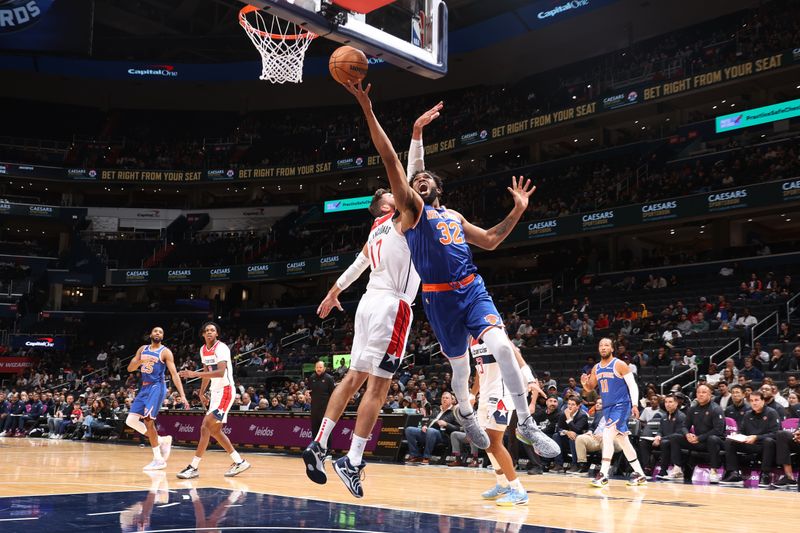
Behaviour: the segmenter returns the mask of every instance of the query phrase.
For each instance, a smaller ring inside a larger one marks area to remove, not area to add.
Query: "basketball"
[[[329,70],[332,76],[338,83],[345,84],[350,81],[357,82],[364,79],[368,70],[368,61],[365,55],[362,51],[350,46],[342,46],[335,50],[331,56],[329,62]]]

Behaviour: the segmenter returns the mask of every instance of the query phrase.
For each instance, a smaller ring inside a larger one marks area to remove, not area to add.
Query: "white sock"
[[[603,476],[608,477],[608,474],[610,469],[610,465],[611,461],[602,460],[601,464],[601,468],[600,472]]]
[[[514,480],[510,482],[510,487],[516,492],[523,492],[524,490],[522,486],[519,478],[515,478]]]
[[[243,461],[241,457],[238,452],[235,449],[230,455],[231,459],[237,464],[242,462]]]
[[[147,431],[146,425],[142,421],[140,417],[134,414],[129,414],[125,421],[126,425],[143,435],[146,435]]]
[[[191,462],[191,464],[192,468],[197,469],[199,466],[201,459],[200,457],[194,456]]]
[[[469,358],[466,354],[461,357],[449,360],[452,371],[451,386],[457,401],[459,411],[462,415],[467,416],[471,414],[473,410],[469,400],[469,386],[470,364]]]
[[[166,443],[168,440],[169,439],[165,436],[160,436],[159,435],[158,440],[159,445],[162,444]]]
[[[636,452],[631,443],[627,435],[618,435],[617,438],[620,443],[623,452],[631,467],[637,473],[643,476],[644,474],[643,470],[637,456]]]
[[[347,456],[353,466],[359,466],[363,461],[363,453],[369,438],[361,437],[355,434],[353,434],[351,445],[349,450]]]
[[[524,422],[528,417],[529,410],[526,389],[519,366],[510,341],[505,331],[499,328],[493,327],[484,333],[482,340],[494,356],[499,366],[504,384],[511,397],[518,415],[520,422]]]
[[[504,488],[509,486],[509,483],[504,473],[497,473],[497,471],[495,472],[497,485],[498,485]]]
[[[325,417],[320,426],[320,428],[314,440],[320,444],[323,449],[327,449],[328,445],[328,441],[331,434],[335,426],[336,422],[332,419]]]
[[[161,447],[157,446],[152,448],[153,455],[155,460],[162,461],[164,460],[160,451],[160,448]]]

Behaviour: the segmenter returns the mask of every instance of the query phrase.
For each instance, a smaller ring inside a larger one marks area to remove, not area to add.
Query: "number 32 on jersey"
[[[441,221],[436,224],[436,229],[440,231],[442,235],[439,239],[439,241],[442,245],[459,244],[463,244],[465,241],[461,231],[461,227],[454,221],[444,222],[446,221]]]

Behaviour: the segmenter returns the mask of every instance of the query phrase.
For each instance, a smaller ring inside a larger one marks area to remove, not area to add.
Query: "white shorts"
[[[214,390],[211,391],[209,407],[207,414],[213,414],[218,421],[224,424],[227,420],[227,416],[232,406],[235,394],[233,386],[228,385],[223,388]]]
[[[480,398],[477,415],[480,426],[484,429],[499,431],[505,431],[514,410],[514,406],[510,397],[498,398],[492,395],[484,395],[482,391]]]
[[[409,304],[393,293],[382,291],[366,292],[361,299],[355,316],[354,333],[351,355],[350,368],[382,378],[391,378],[399,368],[405,354],[405,350],[413,314]]]

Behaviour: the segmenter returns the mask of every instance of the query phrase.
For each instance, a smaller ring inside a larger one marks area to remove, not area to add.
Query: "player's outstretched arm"
[[[367,245],[365,244],[361,251],[353,262],[337,280],[334,285],[330,288],[326,296],[318,307],[317,314],[320,318],[325,319],[333,308],[344,311],[337,297],[352,284],[355,280],[359,278],[369,265],[369,258]]]
[[[411,181],[415,174],[425,169],[424,160],[424,146],[422,140],[422,135],[423,129],[439,116],[440,112],[443,107],[443,102],[440,102],[425,112],[417,118],[413,126],[411,140],[408,153],[407,178]]]
[[[358,85],[351,83],[345,86],[348,91],[355,96],[365,115],[369,127],[372,140],[385,166],[391,189],[397,207],[400,212],[401,229],[405,230],[411,227],[416,223],[423,208],[422,198],[410,187],[401,163],[390,140],[378,121],[373,111],[369,94],[372,84],[368,84],[365,90],[359,81]]]
[[[132,372],[138,369],[141,364],[141,357],[144,347],[145,346],[141,346],[137,351],[134,357],[132,358],[127,367],[128,372]]]
[[[514,206],[508,216],[497,225],[487,230],[471,224],[460,215],[467,242],[474,245],[487,250],[493,250],[505,240],[519,221],[528,206],[529,199],[536,189],[529,179],[525,180],[523,176],[518,177],[512,176],[512,186],[507,188],[514,200]]]
[[[181,403],[186,407],[183,408],[188,408],[189,405],[184,390],[183,385],[174,362],[174,356],[170,349],[164,349],[164,360],[172,378],[174,384],[180,396]]]

